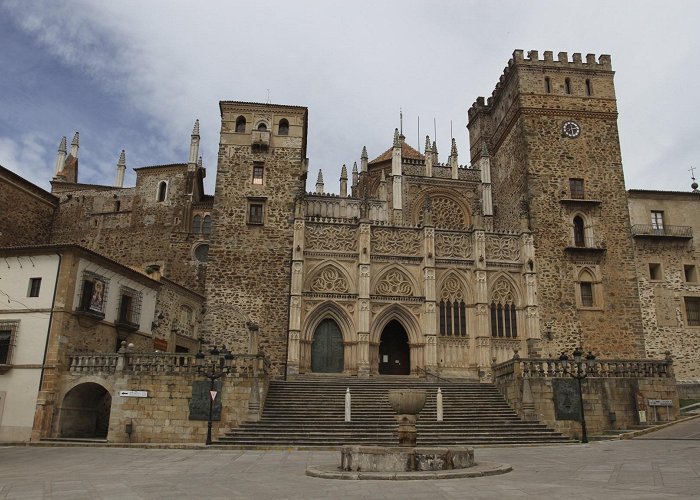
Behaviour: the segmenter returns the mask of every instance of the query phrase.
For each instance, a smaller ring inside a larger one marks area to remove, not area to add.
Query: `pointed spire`
[[[396,128],[394,133],[393,146],[394,147],[400,147],[400,143],[399,132],[398,128]]]
[[[316,185],[316,194],[323,194],[324,192],[324,184],[322,171],[323,170],[319,169]]]
[[[368,156],[366,146],[363,146],[361,157],[361,172],[367,172],[368,166]]]
[[[357,173],[358,171],[357,162],[354,162],[352,170],[353,173]]]
[[[346,165],[344,164],[343,163],[341,170],[341,179],[346,179],[348,178]]]
[[[368,158],[368,154],[367,151],[366,146],[363,146],[362,152],[361,155],[361,160],[362,158],[366,159]]]
[[[385,172],[383,169],[381,172],[380,182],[385,183],[386,181],[386,177]]]
[[[197,163],[198,167],[202,168],[203,167],[203,163],[202,156],[199,156],[198,161]]]
[[[71,144],[71,150],[70,154],[75,158],[78,158],[79,138],[79,133],[75,131],[75,134]]]
[[[438,151],[436,144],[436,143],[435,139],[432,143],[432,150],[435,155],[437,155]]]
[[[65,135],[59,144],[58,151],[56,159],[55,170],[54,176],[58,175],[63,169],[66,157],[67,141]]]
[[[343,163],[341,171],[340,184],[340,196],[343,197],[347,197],[347,181],[348,179],[346,165],[344,164]]]
[[[198,136],[200,135],[199,128],[199,120],[197,119],[196,118],[192,134],[194,136]]]
[[[382,168],[379,189],[379,199],[382,201],[387,201],[387,184],[385,172]]]
[[[199,145],[200,141],[199,128],[199,120],[196,118],[191,136],[191,139],[188,162],[188,171],[194,171],[196,167],[199,154]]]
[[[123,187],[124,180],[126,168],[125,151],[126,150],[122,149],[119,158],[117,165],[117,169],[115,183],[115,187],[119,187],[119,188]]]
[[[451,168],[452,178],[457,180],[459,176],[459,170],[458,172],[459,165],[457,147],[455,138],[452,138],[451,143],[451,150],[449,158],[449,164]]]
[[[425,175],[428,177],[432,177],[433,173],[434,160],[434,156],[432,150],[430,139],[431,138],[426,134],[425,149]]]
[[[451,155],[453,156],[457,156],[458,152],[457,151],[456,141],[455,138],[452,138],[451,149]]]
[[[426,157],[431,150],[431,144],[429,135],[426,135],[425,150]]]

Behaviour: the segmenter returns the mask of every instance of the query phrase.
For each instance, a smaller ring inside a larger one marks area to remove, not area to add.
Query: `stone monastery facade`
[[[478,98],[468,110],[470,150],[460,160],[454,139],[446,162],[439,162],[436,142],[427,136],[422,153],[410,146],[398,128],[388,149],[371,160],[366,148],[350,173],[343,167],[338,195],[326,193],[321,172],[313,192],[306,192],[308,113],[305,107],[229,101],[220,102],[221,130],[215,195],[204,195],[198,122],[193,130],[188,163],[137,168],[136,187],[123,187],[126,156],[120,156],[114,187],[78,183],[78,134],[68,154],[65,141],[60,145],[51,198],[37,201],[43,210],[53,202],[51,229],[37,233],[35,243],[76,243],[134,269],[155,272],[205,296],[206,304],[198,335],[204,340],[242,353],[258,347],[269,357],[276,376],[316,372],[339,372],[358,375],[438,373],[450,377],[489,379],[492,362],[510,359],[516,349],[524,357],[555,357],[580,345],[602,358],[663,358],[666,348],[673,350],[678,378],[698,377],[698,360],[686,346],[698,346],[700,289],[695,266],[700,265],[691,227],[680,236],[657,225],[645,233],[633,232],[621,160],[611,57],[554,54],[515,51],[490,98]],[[662,275],[648,279],[649,263],[666,267],[680,285],[662,286]],[[700,216],[698,191],[681,195],[684,208]],[[24,244],[7,223],[0,238],[3,247]],[[639,224],[648,224],[646,210],[655,211],[653,201],[634,212]],[[673,192],[663,196],[667,215],[673,211]]]

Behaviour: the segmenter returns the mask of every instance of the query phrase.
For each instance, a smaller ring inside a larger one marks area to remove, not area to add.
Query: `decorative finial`
[[[486,142],[484,141],[482,144],[482,156],[484,157],[488,157],[490,156]]]
[[[125,158],[125,151],[126,150],[122,149],[120,154],[117,166],[120,167],[124,166],[126,165]]]
[[[385,183],[386,182],[386,178],[385,171],[383,170],[381,170],[381,174],[380,181],[381,183]]]
[[[343,164],[341,170],[341,177],[339,178],[347,180],[348,176],[347,175],[347,171],[346,166],[347,165]]]
[[[368,157],[366,146],[363,146],[361,157],[362,158],[367,159]]]
[[[79,132],[75,132],[75,134],[71,144],[73,146],[78,146],[79,144]]]
[[[199,156],[197,164],[200,169],[203,165],[203,161],[202,156]]]
[[[79,140],[79,134],[80,133],[76,132],[72,141],[71,146],[71,148],[70,155],[77,159],[78,158]]]
[[[317,183],[321,183],[321,185],[324,181],[323,178],[322,169],[319,169],[318,175],[317,178]]]
[[[402,109],[400,106],[400,135],[403,135],[402,128],[403,120]]]
[[[63,136],[58,149],[59,152],[63,152],[65,153],[67,149],[67,140],[65,136]]]
[[[399,130],[400,129],[396,128],[394,134],[393,147],[398,147],[400,146],[399,137]]]
[[[691,183],[691,187],[693,190],[693,192],[698,192],[698,183],[696,182],[696,178],[694,177],[694,173],[695,167],[691,166],[689,170],[691,173],[691,178],[693,182]]]
[[[354,164],[352,170],[353,173],[357,173],[358,171],[357,162],[354,162]]]
[[[456,156],[458,154],[457,151],[456,141],[455,138],[452,138],[451,147],[451,154],[452,156]]]
[[[425,149],[426,155],[431,149],[431,144],[429,136],[430,135],[426,135]]]
[[[192,135],[195,136],[199,136],[200,134],[199,124],[199,120],[197,119],[196,119],[193,130]]]
[[[434,140],[432,144],[432,147],[433,153],[437,154],[438,152],[437,146],[436,145],[436,141]]]

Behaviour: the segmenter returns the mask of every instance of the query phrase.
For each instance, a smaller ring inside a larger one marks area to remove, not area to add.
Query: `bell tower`
[[[249,338],[257,325],[260,336],[259,347],[270,358],[277,373],[282,373],[286,355],[291,274],[295,196],[304,193],[307,126],[307,107],[226,101],[220,104],[221,128],[213,216],[214,222],[211,235],[206,293],[208,300],[204,332],[207,340],[237,352],[247,352],[252,343]]]
[[[532,229],[534,237],[541,331],[540,350],[542,355],[555,355],[579,345],[605,357],[631,357],[644,356],[641,313],[633,259],[633,250],[618,132],[616,98],[610,56],[588,54],[583,61],[581,54],[559,53],[555,60],[552,51],[545,51],[541,59],[538,52],[516,50],[489,99],[478,98],[469,110],[469,130],[472,162],[479,161],[484,154],[490,154],[495,230],[510,230],[520,227]]]

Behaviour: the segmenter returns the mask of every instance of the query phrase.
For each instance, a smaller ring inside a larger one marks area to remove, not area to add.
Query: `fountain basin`
[[[453,447],[449,448],[435,447],[396,447],[362,446],[351,445],[341,447],[341,470],[356,472],[400,472],[423,471],[439,471],[469,468],[475,465],[473,447]]]
[[[426,391],[422,389],[392,389],[388,391],[388,398],[390,405],[395,412],[400,415],[417,415],[424,408],[426,397]]]

